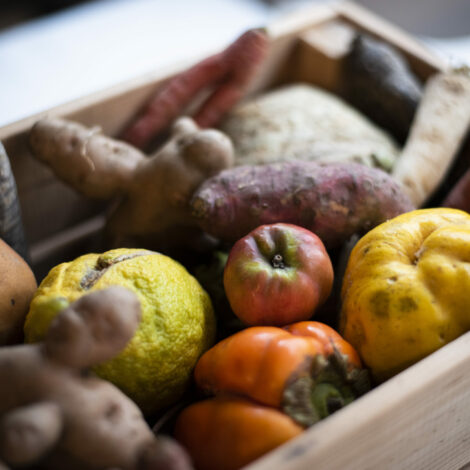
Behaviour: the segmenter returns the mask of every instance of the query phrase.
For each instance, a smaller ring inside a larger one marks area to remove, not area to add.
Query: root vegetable
[[[405,140],[422,94],[422,84],[410,69],[406,59],[397,49],[385,42],[371,37],[366,34],[357,34],[344,61],[344,76],[343,85],[345,96],[349,101],[377,124],[391,132],[400,143]]]
[[[42,120],[35,124],[31,131],[30,142],[33,154],[40,160],[50,166],[57,176],[88,197],[108,199],[121,195],[121,202],[111,216],[108,225],[110,231],[120,238],[128,236],[157,234],[174,225],[191,225],[187,204],[194,190],[208,177],[231,165],[233,160],[233,150],[230,140],[222,133],[213,129],[202,130],[189,118],[181,118],[174,124],[172,135],[166,144],[149,158],[128,144],[102,135],[80,124],[60,119]]]
[[[11,411],[0,421],[0,453],[4,459],[12,465],[16,465],[21,466],[41,459],[45,453],[50,452],[59,439],[63,424],[60,409],[55,403],[49,402],[40,402],[18,408]]]
[[[442,203],[442,207],[453,208],[463,210],[470,213],[470,170],[467,170],[463,175],[457,182],[453,189],[451,190]]]
[[[465,68],[437,74],[429,79],[425,86],[423,95],[411,127],[410,133],[392,174],[396,180],[402,184],[405,191],[417,207],[422,206],[437,188],[444,178],[465,136],[470,124],[470,71]]]
[[[155,437],[136,405],[118,389],[109,383],[85,372],[88,367],[107,360],[118,354],[130,339],[140,320],[141,313],[139,301],[131,291],[116,286],[86,295],[64,309],[54,320],[44,343],[13,346],[0,348],[0,375],[3,381],[0,391],[0,460],[14,468],[30,465],[46,468],[88,469],[117,468],[124,470],[144,469],[187,470],[191,468],[183,450],[178,447],[180,458],[162,459],[162,454],[168,457],[174,453],[175,442],[169,454],[160,446],[168,447]]]
[[[8,245],[4,241],[0,239],[0,264],[2,268],[1,290],[0,303],[0,345],[15,344],[23,341],[23,326],[28,310],[31,299],[32,299],[37,287],[36,279],[32,271],[26,262]]]
[[[365,232],[380,223],[399,214],[414,209],[412,204],[395,181],[385,172],[358,164],[322,164],[293,161],[276,164],[255,166],[242,166],[226,170],[204,182],[195,193],[191,201],[193,214],[202,228],[210,234],[225,241],[233,242],[241,238],[259,225],[283,222],[302,226],[314,232],[329,247],[341,244],[356,232]]]
[[[171,79],[150,101],[139,117],[123,132],[122,138],[139,148],[143,148],[160,132],[166,129],[203,90],[215,86],[215,91],[209,96],[195,115],[195,121],[203,127],[210,127],[216,125],[225,113],[241,98],[267,52],[268,38],[262,29],[252,29],[242,35],[225,50],[202,61]]]
[[[391,171],[399,154],[399,149],[393,139],[358,111],[336,96],[310,84],[294,83],[262,94],[235,107],[226,117],[219,128],[230,137],[235,147],[235,165],[256,164],[265,164],[296,159],[301,160],[329,162],[354,162]]]
[[[29,135],[30,146],[34,156],[52,168],[56,176],[76,189],[87,197],[105,199],[124,192],[131,182],[133,174],[138,165],[145,162],[146,156],[138,150],[127,144],[102,135],[99,127],[88,128],[76,122],[60,119],[46,119],[39,120],[32,128]]]

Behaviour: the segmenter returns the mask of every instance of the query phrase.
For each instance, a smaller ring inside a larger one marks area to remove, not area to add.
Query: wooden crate
[[[447,470],[470,468],[470,334],[466,334],[308,430],[299,437],[247,467],[251,470],[347,469],[352,470],[380,469]],[[27,238],[30,244],[32,265],[39,279],[54,265],[100,246],[100,236],[104,223],[104,205],[85,199],[55,179],[51,172],[32,158],[27,147],[27,131],[40,116],[62,116],[77,120],[87,125],[100,125],[107,134],[116,135],[164,80],[189,64],[181,64],[172,69],[157,72],[33,116],[0,129],[0,136],[10,157],[17,182]],[[251,92],[255,93],[279,83],[304,80],[337,92],[341,58],[351,28],[365,31],[389,42],[405,54],[414,72],[424,80],[434,72],[446,68],[446,64],[405,33],[360,7],[348,2],[325,6],[315,5],[276,22],[268,27],[273,40],[271,52]]]
[[[32,157],[27,144],[27,133],[34,122],[45,115],[66,117],[90,126],[100,126],[105,134],[116,135],[164,81],[173,74],[189,65],[185,63],[166,70],[156,72],[40,113],[1,128],[0,137],[10,157],[13,170],[17,183],[27,238],[30,246],[32,267],[39,279],[43,277],[54,264],[74,257],[78,254],[97,247],[97,234],[103,229],[105,205],[84,198],[55,178],[51,171]],[[338,30],[349,27],[364,30],[389,42],[402,51],[408,59],[413,70],[423,79],[445,65],[406,34],[354,4],[345,2],[334,6],[316,5],[299,11],[268,26],[273,41],[270,54],[252,89],[252,93],[280,83],[301,80],[311,82],[335,91],[339,69],[341,51],[335,50],[333,46],[338,43]]]

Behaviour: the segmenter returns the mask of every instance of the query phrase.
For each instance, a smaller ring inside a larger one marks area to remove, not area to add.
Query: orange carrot
[[[150,101],[140,115],[122,134],[122,139],[140,148],[144,148],[155,137],[169,126],[200,93],[209,87],[214,88],[213,92],[202,105],[199,111],[195,115],[195,120],[201,127],[211,127],[217,124],[222,117],[243,95],[248,85],[265,56],[267,50],[268,38],[263,29],[251,29],[244,33],[223,51],[207,58],[172,78]]]

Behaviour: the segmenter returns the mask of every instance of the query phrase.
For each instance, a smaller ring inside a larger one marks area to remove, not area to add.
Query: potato
[[[0,239],[0,261],[2,268],[0,305],[0,345],[12,344],[22,342],[23,338],[23,324],[33,295],[37,287],[35,276],[27,264],[10,246]]]

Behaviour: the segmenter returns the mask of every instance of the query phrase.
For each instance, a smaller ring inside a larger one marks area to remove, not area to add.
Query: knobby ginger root
[[[108,228],[118,238],[143,235],[156,235],[175,225],[193,226],[187,204],[193,192],[205,179],[232,165],[233,161],[233,150],[231,140],[222,133],[213,129],[201,130],[191,118],[184,117],[177,120],[173,126],[172,134],[166,144],[154,154],[148,157],[139,150],[125,143],[103,135],[98,131],[64,119],[42,119],[33,126],[30,135],[30,145],[34,156],[51,167],[56,175],[87,197],[107,199],[120,197],[120,203],[110,217]]]
[[[118,389],[110,383],[84,372],[89,367],[112,358],[121,351],[133,335],[141,316],[140,303],[133,292],[118,286],[85,295],[64,309],[53,321],[44,343],[28,344],[0,348],[0,375],[3,381],[0,390],[0,461],[13,468],[35,465],[49,469],[101,469],[118,468],[122,470],[188,470],[192,468],[185,453],[175,442],[156,438],[148,426],[137,406]]]

